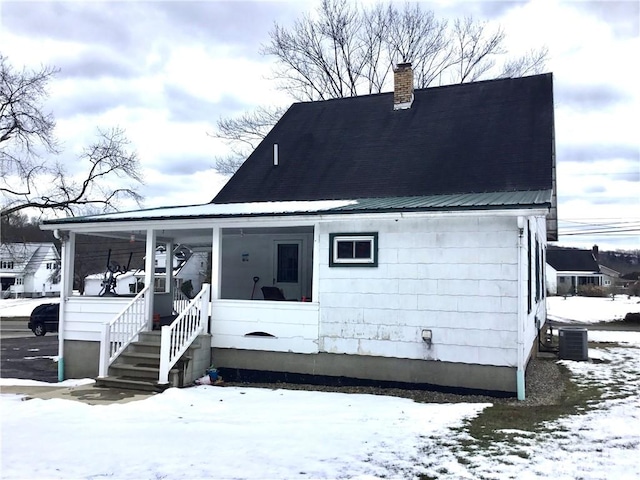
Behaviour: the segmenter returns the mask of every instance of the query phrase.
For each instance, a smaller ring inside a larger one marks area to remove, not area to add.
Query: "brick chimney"
[[[413,73],[411,63],[399,63],[394,71],[394,110],[407,109],[411,107],[414,98]]]
[[[593,245],[592,249],[592,253],[595,261],[598,262],[599,260],[599,249],[598,245]]]

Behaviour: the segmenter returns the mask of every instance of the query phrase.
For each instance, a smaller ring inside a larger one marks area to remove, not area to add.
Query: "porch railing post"
[[[161,339],[160,358],[159,377],[158,384],[168,384],[169,367],[170,359],[171,337],[171,330],[169,326],[166,325],[161,328]]]
[[[101,325],[101,335],[99,363],[99,377],[105,377],[108,375],[108,371],[110,352],[109,323],[105,323]]]
[[[200,315],[201,313],[200,326],[200,333],[206,332],[208,323],[210,304],[210,284],[205,283],[201,286],[204,292],[201,298]]]

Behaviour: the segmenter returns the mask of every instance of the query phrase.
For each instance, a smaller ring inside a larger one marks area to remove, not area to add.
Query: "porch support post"
[[[320,265],[320,232],[319,223],[314,224],[313,245],[313,250],[312,273],[312,283],[311,287],[312,291],[311,302],[318,302],[319,279]]]
[[[74,264],[75,248],[75,233],[69,231],[66,237],[62,236],[61,255],[61,278],[60,301],[59,317],[58,336],[58,381],[65,381],[64,366],[64,348],[66,309],[67,298],[72,295],[73,291]]]
[[[147,326],[150,331],[153,327],[153,305],[155,273],[155,266],[156,232],[152,229],[148,229],[146,233],[146,246],[145,269],[145,286],[150,286],[145,297],[145,312],[147,316]]]
[[[210,291],[207,297],[210,298],[210,315],[208,328],[204,328],[206,333],[207,329],[209,333],[213,334],[214,330],[213,320],[214,302],[221,298],[221,268],[222,242],[221,229],[214,225],[212,233],[211,268]]]
[[[211,299],[216,300],[220,298],[221,292],[221,241],[222,241],[220,228],[215,226],[213,228],[212,240],[211,263]]]
[[[173,241],[167,241],[165,245],[166,257],[165,265],[166,269],[165,276],[165,293],[169,293],[173,295],[174,286],[173,285],[173,265],[174,257],[173,252],[174,246]]]

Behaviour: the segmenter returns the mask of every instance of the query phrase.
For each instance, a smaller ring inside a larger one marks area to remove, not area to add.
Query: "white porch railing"
[[[147,325],[147,318],[144,298],[150,287],[146,285],[127,306],[112,320],[102,325],[100,349],[99,377],[104,377],[108,375],[108,368],[116,359]]]
[[[175,288],[173,296],[173,313],[179,315],[185,310],[191,301],[179,288]]]
[[[197,336],[205,331],[207,325],[210,302],[210,284],[203,284],[202,289],[189,303],[188,305],[172,323],[171,325],[163,326],[161,330],[161,344],[159,378],[158,384],[168,384],[168,379],[169,371],[186,351]]]

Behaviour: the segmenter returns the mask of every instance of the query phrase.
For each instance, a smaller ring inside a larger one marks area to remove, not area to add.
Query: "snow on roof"
[[[82,217],[73,217],[64,219],[48,220],[43,223],[43,227],[62,224],[146,220],[156,220],[245,216],[325,214],[363,213],[401,211],[447,211],[473,209],[484,209],[549,207],[552,196],[552,190],[536,190],[538,191],[489,192],[470,194],[452,194],[415,197],[406,197],[328,200],[264,202],[233,203],[225,204],[209,204],[189,206],[165,207]]]
[[[319,201],[258,202],[230,204],[208,204],[188,206],[164,207],[123,212],[102,214],[83,217],[75,217],[45,221],[44,224],[77,223],[141,219],[178,218],[207,216],[211,217],[220,216],[303,213],[323,211],[355,204],[356,200],[323,200]]]

